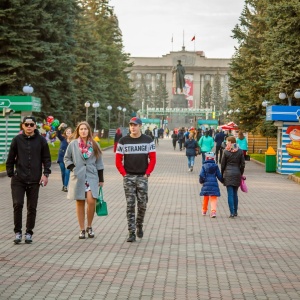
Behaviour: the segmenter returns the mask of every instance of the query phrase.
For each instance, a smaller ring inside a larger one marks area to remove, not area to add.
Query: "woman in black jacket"
[[[221,172],[224,179],[224,185],[226,186],[228,195],[228,202],[230,213],[230,218],[233,218],[238,215],[237,210],[238,212],[238,189],[240,185],[241,179],[242,174],[243,176],[245,165],[245,161],[244,157],[243,152],[236,143],[235,137],[231,136],[226,139],[226,148],[224,149],[221,164]]]

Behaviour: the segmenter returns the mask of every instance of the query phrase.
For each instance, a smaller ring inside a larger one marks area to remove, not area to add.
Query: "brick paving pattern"
[[[188,172],[187,160],[184,152],[174,151],[170,139],[163,139],[157,148],[157,167],[149,179],[149,202],[144,225],[144,238],[134,243],[127,243],[127,230],[125,200],[121,177],[114,165],[114,155],[112,149],[104,150],[105,176],[104,194],[110,212],[107,217],[95,217],[93,226],[96,235],[94,239],[78,240],[79,231],[75,210],[75,202],[66,199],[66,193],[60,191],[62,187],[58,165],[54,164],[48,187],[41,188],[36,225],[31,246],[24,243],[14,245],[12,201],[10,191],[10,178],[0,177],[0,221],[2,232],[0,251],[0,299],[73,299],[171,299],[300,299],[300,218],[299,185],[282,175],[265,172],[264,167],[251,161],[246,163],[246,174],[249,193],[239,192],[239,217],[230,220],[225,187],[221,186],[221,196],[218,203],[217,218],[201,215],[200,185],[197,180],[202,160],[197,156],[194,172]]]

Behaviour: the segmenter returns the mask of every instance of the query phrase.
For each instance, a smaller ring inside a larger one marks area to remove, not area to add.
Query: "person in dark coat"
[[[191,172],[193,171],[193,168],[196,154],[196,150],[198,147],[198,145],[194,138],[192,133],[189,134],[189,139],[186,141],[184,145],[186,149],[186,154],[188,161],[188,171]]]
[[[68,185],[70,176],[70,170],[66,169],[64,163],[64,156],[69,143],[70,143],[72,134],[72,128],[67,126],[65,123],[61,123],[58,128],[57,132],[57,136],[60,141],[60,150],[59,148],[57,163],[59,164],[61,172],[62,184],[63,184],[62,191],[66,192],[69,190],[67,189]],[[63,134],[62,132],[62,128],[64,127],[68,127],[64,129]]]
[[[15,236],[14,243],[19,244],[22,239],[22,218],[25,194],[27,199],[27,217],[26,224],[25,243],[30,244],[32,241],[33,230],[35,226],[40,186],[46,186],[48,183],[48,178],[51,173],[51,159],[49,147],[45,138],[41,136],[37,128],[35,116],[24,116],[22,124],[22,128],[23,132],[12,139],[6,163],[7,176],[11,178],[11,190],[13,203],[14,217],[14,228]]]
[[[211,218],[215,218],[216,216],[217,203],[217,199],[220,195],[220,191],[217,179],[221,182],[223,182],[223,178],[221,174],[220,170],[218,166],[215,162],[215,154],[212,152],[205,152],[205,160],[202,167],[199,177],[199,182],[203,185],[201,189],[200,196],[204,196],[202,206],[202,215],[205,216],[207,212],[208,208],[208,203],[210,200],[211,211],[211,215],[210,213]]]
[[[176,150],[176,145],[178,138],[178,136],[176,132],[175,131],[174,129],[173,132],[171,136],[172,140],[172,142],[174,150]]]
[[[226,147],[223,153],[221,164],[221,172],[224,179],[224,185],[226,186],[228,195],[228,202],[230,213],[230,218],[233,218],[238,215],[238,189],[240,185],[241,179],[242,174],[243,176],[245,165],[245,161],[244,157],[243,152],[238,146],[236,142],[236,138],[233,136],[229,136],[226,140]]]
[[[178,134],[178,140],[180,151],[182,151],[182,146],[184,142],[184,128],[180,128],[182,129],[179,129]]]
[[[214,140],[216,144],[216,163],[221,163],[223,151],[222,144],[224,141],[226,137],[225,133],[224,133],[221,128],[221,131],[216,130],[218,131],[217,132],[214,138]]]

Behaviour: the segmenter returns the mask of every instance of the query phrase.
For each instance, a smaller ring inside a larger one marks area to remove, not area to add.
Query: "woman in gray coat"
[[[223,153],[221,164],[221,172],[224,179],[224,184],[227,188],[229,211],[230,209],[230,218],[233,218],[238,215],[237,210],[238,212],[238,189],[240,185],[241,179],[242,174],[243,176],[245,165],[245,161],[244,157],[243,152],[236,143],[235,137],[231,136],[226,139],[226,147]]]
[[[64,157],[64,161],[66,168],[71,170],[70,175],[69,189],[68,190],[67,199],[76,199],[76,208],[80,231],[79,239],[85,239],[86,230],[89,238],[94,238],[94,233],[92,227],[92,223],[95,211],[95,202],[98,195],[99,186],[103,186],[104,181],[103,176],[104,165],[102,159],[102,153],[98,144],[93,140],[90,125],[84,121],[78,124],[74,132],[73,139],[68,146]],[[87,227],[85,231],[85,202],[87,202]]]

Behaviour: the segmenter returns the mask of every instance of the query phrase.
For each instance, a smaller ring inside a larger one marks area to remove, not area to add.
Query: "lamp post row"
[[[123,128],[125,125],[125,114],[127,110],[126,108],[121,108],[123,107],[119,106],[117,108],[119,112],[118,113],[118,124],[120,120],[120,112],[123,111]],[[97,130],[96,124],[97,120],[97,109],[100,105],[98,101],[96,103],[95,101],[92,105],[95,110],[95,125],[94,132],[98,131]],[[84,105],[85,105],[86,109],[86,122],[88,122],[88,108],[90,107],[91,103],[88,101],[86,101]],[[110,115],[112,108],[112,106],[110,105],[107,106],[109,121],[109,130],[110,128],[110,122],[111,120]]]

